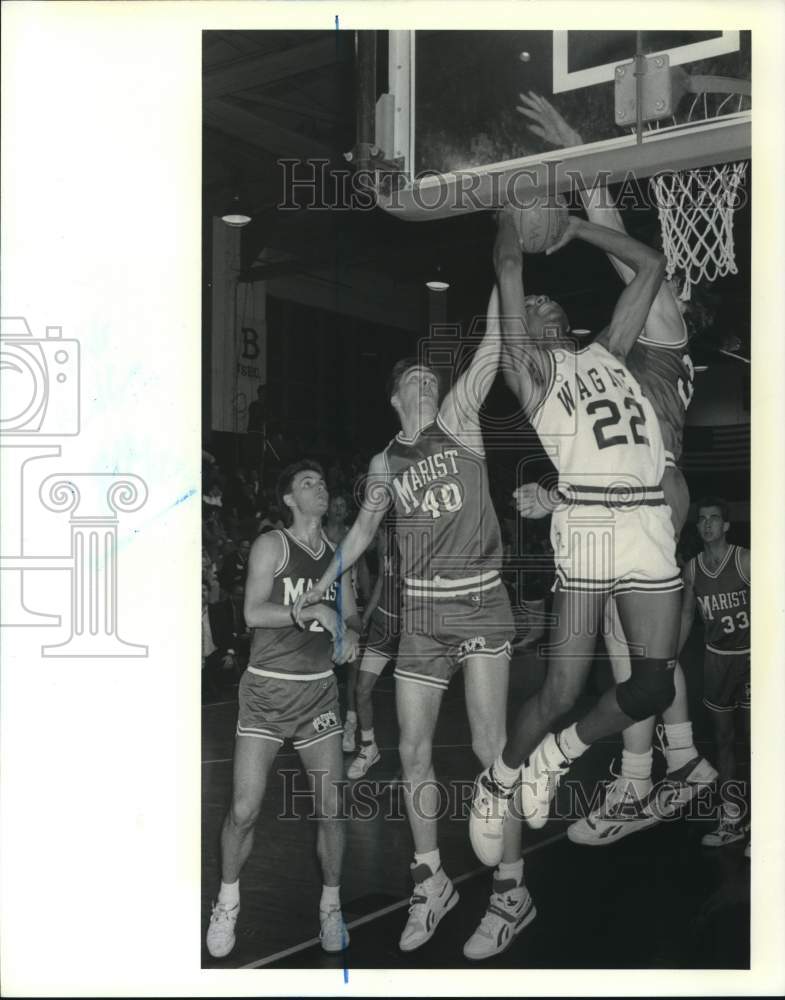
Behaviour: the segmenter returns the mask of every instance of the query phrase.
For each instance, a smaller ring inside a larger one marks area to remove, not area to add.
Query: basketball
[[[558,201],[547,205],[537,205],[516,210],[516,221],[520,245],[523,252],[531,254],[542,253],[559,240],[567,227],[568,213],[566,206]]]

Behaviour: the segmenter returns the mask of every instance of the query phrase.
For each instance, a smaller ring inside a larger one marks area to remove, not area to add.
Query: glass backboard
[[[676,32],[672,31],[442,31],[390,32],[389,85],[395,100],[385,106],[394,110],[388,130],[393,146],[392,154],[403,166],[406,187],[383,206],[415,219],[421,214],[415,192],[423,194],[423,203],[436,204],[435,190],[455,183],[453,174],[466,172],[484,178],[520,167],[556,160],[574,166],[616,171],[609,184],[629,172],[645,177],[663,168],[676,169],[750,157],[750,33],[737,31]],[[647,59],[647,72],[654,73],[655,64],[674,81],[672,114],[646,123],[642,135],[637,134],[633,79],[637,44]],[[559,150],[532,133],[518,110],[519,94],[531,91],[546,97],[582,138],[582,144]],[[710,87],[720,86],[724,103],[712,100],[693,110],[687,123],[687,110],[695,95],[682,86],[689,78],[711,78]],[[439,217],[453,211],[473,211],[470,203],[428,210],[423,217]],[[632,95],[632,120],[617,109],[624,94]],[[477,198],[493,193],[490,181],[474,181]],[[738,82],[747,99],[725,99]],[[565,175],[558,183],[560,190],[570,186]]]

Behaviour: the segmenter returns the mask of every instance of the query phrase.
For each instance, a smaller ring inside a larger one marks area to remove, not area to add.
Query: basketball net
[[[653,176],[650,180],[650,188],[657,204],[663,247],[667,265],[666,276],[670,280],[676,271],[682,272],[683,282],[679,297],[684,301],[691,299],[691,286],[705,279],[709,281],[738,272],[735,260],[733,229],[733,214],[739,203],[739,188],[746,176],[747,162],[736,162]]]
[[[733,229],[734,212],[742,202],[740,188],[746,176],[748,162],[741,161],[653,175],[649,182],[650,190],[657,205],[668,280],[678,271],[684,279],[679,298],[687,302],[691,296],[691,287],[703,280],[713,281],[719,277],[738,273],[735,260]],[[749,83],[720,77],[690,76],[678,69],[678,84],[691,99],[680,123],[674,116],[671,120],[674,125],[702,121],[745,110],[750,104]],[[648,123],[648,131],[659,129],[660,122]]]

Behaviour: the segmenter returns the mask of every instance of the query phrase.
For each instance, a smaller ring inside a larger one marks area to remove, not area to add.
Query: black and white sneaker
[[[451,881],[441,867],[433,874],[427,864],[411,865],[412,874],[415,884],[409,907],[409,916],[399,942],[400,949],[405,952],[416,950],[431,938],[443,916],[457,904],[459,896]]]
[[[624,837],[657,824],[661,818],[652,807],[655,794],[654,790],[640,799],[629,779],[618,776],[606,785],[606,792],[603,802],[586,817],[573,823],[568,829],[568,837],[573,843],[589,846],[605,846],[616,842]]]
[[[508,948],[516,937],[536,916],[536,909],[530,894],[524,884],[518,884],[512,879],[500,880],[496,874],[493,883],[493,890],[487,910],[475,932],[466,943],[463,950],[464,956],[471,960],[482,960],[499,954]]]

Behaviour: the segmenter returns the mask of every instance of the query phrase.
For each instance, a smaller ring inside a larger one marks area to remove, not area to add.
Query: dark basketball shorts
[[[670,509],[675,538],[677,542],[687,519],[690,502],[689,490],[684,476],[681,470],[673,464],[666,464],[662,482],[662,487],[666,502]]]
[[[706,648],[704,662],[704,693],[703,702],[711,711],[724,712],[733,711],[737,708],[749,708],[751,693],[750,668],[750,651],[722,654]]]
[[[397,655],[400,637],[400,616],[387,611],[378,606],[373,612],[371,616],[365,650],[391,660]]]
[[[506,663],[511,653],[514,625],[509,599],[500,579],[498,585],[482,592],[447,598],[404,598],[401,636],[394,675],[398,681],[408,681],[446,690],[452,677],[468,657],[484,657]]]
[[[288,680],[259,675],[247,670],[242,675],[238,690],[239,708],[236,735],[268,740],[282,744],[286,738],[291,738],[296,749],[301,749],[343,732],[339,705],[337,683],[334,675],[314,680]]]

